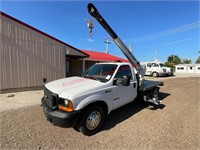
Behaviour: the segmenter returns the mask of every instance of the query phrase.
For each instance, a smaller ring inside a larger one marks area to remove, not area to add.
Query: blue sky
[[[101,14],[122,40],[127,46],[132,48],[132,52],[139,61],[154,61],[155,53],[156,52],[158,60],[165,62],[168,56],[173,54],[177,55],[183,59],[190,59],[194,62],[198,56],[198,51],[200,51],[200,5],[199,1],[118,1],[42,1],[24,1],[2,0],[0,6],[2,11],[38,29],[79,49],[86,50],[100,51],[105,52],[106,47],[104,40],[109,37],[109,36],[95,19],[94,22],[93,36],[89,37],[89,31],[87,27],[86,20],[91,18],[86,9],[88,2],[92,2],[97,8]],[[124,56],[111,39],[111,43],[109,46],[109,52],[114,55],[125,58]]]

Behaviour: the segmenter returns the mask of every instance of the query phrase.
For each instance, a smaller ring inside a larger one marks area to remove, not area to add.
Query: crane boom
[[[108,24],[98,11],[96,7],[91,3],[89,3],[87,9],[88,9],[88,13],[100,23],[101,25],[108,33],[112,38],[115,43],[127,58],[130,62],[135,68],[136,69],[139,76],[141,83],[140,81],[140,86],[143,79],[144,73],[142,72],[144,72],[142,67],[139,62],[132,54],[128,48],[118,36]]]

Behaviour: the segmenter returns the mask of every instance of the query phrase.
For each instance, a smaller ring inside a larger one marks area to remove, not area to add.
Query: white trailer
[[[175,66],[175,73],[181,73],[192,74],[190,73],[199,74],[200,72],[200,64],[179,64]]]

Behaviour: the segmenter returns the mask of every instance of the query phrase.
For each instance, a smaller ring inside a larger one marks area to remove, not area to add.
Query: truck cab
[[[142,62],[141,64],[146,71],[145,70],[145,75],[154,76],[152,77],[164,76],[168,76],[173,75],[172,69],[170,67],[166,67],[163,63],[155,61],[156,62]]]

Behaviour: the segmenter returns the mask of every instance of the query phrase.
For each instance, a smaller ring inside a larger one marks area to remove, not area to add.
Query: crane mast
[[[143,78],[144,74],[144,70],[137,59],[134,57],[128,48],[118,36],[108,24],[98,11],[96,7],[91,3],[89,3],[87,9],[88,9],[88,13],[100,23],[101,25],[107,32],[112,38],[114,42],[119,48],[127,58],[133,66],[137,71],[138,77],[140,81],[139,85],[141,86],[144,79]]]

